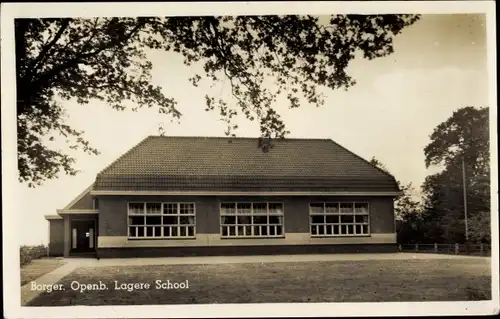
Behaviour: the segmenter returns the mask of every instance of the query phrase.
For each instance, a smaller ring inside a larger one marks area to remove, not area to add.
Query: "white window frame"
[[[263,202],[261,201],[221,201],[219,204],[219,213],[220,235],[222,239],[229,238],[285,238],[285,207],[284,202],[276,201],[267,201]],[[235,213],[231,214],[223,213],[222,206],[225,204],[235,204]],[[246,213],[247,214],[238,213],[238,204],[250,204],[250,214]],[[267,216],[267,224],[254,224],[253,216]],[[266,213],[255,213],[254,208],[254,204],[266,204]],[[270,213],[270,204],[281,204],[281,213]],[[235,224],[222,224],[222,217],[235,217]],[[238,216],[250,216],[250,223],[240,224],[238,222]],[[277,216],[281,218],[281,222],[278,224],[273,224],[269,223],[269,216]],[[229,227],[235,227],[235,235],[230,235]],[[246,227],[250,227],[251,232],[250,234],[246,234]],[[274,235],[269,235],[272,226],[274,229]],[[259,227],[259,234],[255,234],[255,227]],[[261,235],[264,226],[266,230],[266,235]],[[223,228],[227,227],[227,235],[224,235]],[[243,227],[243,234],[239,233],[239,227]],[[278,228],[281,225],[281,233],[277,234]]]
[[[370,206],[369,202],[363,201],[329,201],[325,202],[319,201],[313,201],[309,203],[309,232],[311,237],[349,237],[370,236],[371,232],[370,225]],[[342,204],[352,204],[352,213],[343,213],[339,210]],[[326,204],[337,204],[337,213],[326,213]],[[365,204],[367,208],[367,213],[360,213],[356,211],[356,204]],[[323,204],[323,213],[313,212],[312,206],[317,204]],[[323,223],[313,223],[313,216],[324,216]],[[342,216],[353,216],[353,222],[346,223],[342,221]],[[327,222],[327,216],[338,216],[337,222]],[[356,216],[367,216],[367,220],[362,222],[356,222]],[[323,233],[320,233],[318,225],[323,227]],[[356,226],[361,226],[361,232],[358,232]],[[335,227],[337,227],[339,233],[335,235]],[[349,232],[349,226],[352,226],[352,233]],[[327,231],[327,226],[331,230],[329,235]],[[313,227],[315,226],[317,231],[313,232]],[[345,233],[341,230],[346,229]]]
[[[136,201],[127,202],[127,232],[129,240],[130,239],[196,239],[196,206],[194,202],[158,202],[154,201],[148,202]],[[147,213],[147,204],[160,204],[160,213]],[[146,218],[149,216],[155,216],[160,218],[160,224],[150,225],[146,225]],[[135,216],[144,216],[144,225],[136,224],[130,224],[130,218]],[[130,204],[143,204],[143,211],[139,213],[131,213]],[[181,205],[192,205],[193,213],[185,214],[181,214],[180,211]],[[165,205],[176,205],[176,214],[164,214]],[[177,217],[177,224],[167,224],[163,222],[164,217]],[[193,222],[188,224],[180,224],[180,217],[193,217]],[[170,235],[172,233],[174,228],[176,228],[176,236],[165,236],[165,228],[167,228]],[[153,236],[147,236],[147,227],[153,228]],[[138,236],[138,229],[143,226],[143,236]],[[135,227],[135,236],[132,236],[131,231],[131,227]],[[155,234],[158,227],[160,228],[160,234]],[[184,235],[181,235],[181,228],[184,228]],[[192,228],[192,235],[189,235],[189,228]]]

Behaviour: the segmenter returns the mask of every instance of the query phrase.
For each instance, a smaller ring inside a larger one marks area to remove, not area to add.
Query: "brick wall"
[[[56,219],[54,220],[49,220],[49,228],[50,234],[49,243],[48,248],[49,246],[49,252],[50,256],[62,256],[64,252],[64,223],[63,219]]]
[[[243,201],[272,201],[283,202],[285,214],[284,223],[286,233],[309,233],[309,202],[314,201],[349,201],[368,202],[370,206],[370,224],[371,233],[395,233],[393,201],[391,197],[306,197],[247,197],[187,196],[100,196],[99,201],[99,236],[127,236],[127,202],[194,202],[196,206],[196,233],[213,234],[218,234],[220,230],[219,206],[220,202]]]

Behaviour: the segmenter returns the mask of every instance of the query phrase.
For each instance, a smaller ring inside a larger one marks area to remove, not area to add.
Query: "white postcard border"
[[[495,3],[491,1],[428,1],[354,2],[270,2],[248,3],[244,2],[226,3],[139,3],[65,3],[4,3],[1,8],[2,72],[1,112],[2,118],[2,173],[3,193],[2,200],[3,222],[4,294],[5,316],[9,318],[66,318],[149,317],[156,318],[168,316],[173,317],[260,317],[295,316],[299,317],[320,316],[380,316],[469,315],[494,314],[499,312],[499,298],[498,253],[498,190],[497,125],[496,64]],[[464,13],[486,13],[487,17],[490,109],[490,125],[492,217],[492,300],[472,302],[402,302],[380,303],[346,303],[311,303],[187,305],[123,306],[20,307],[19,264],[19,221],[22,216],[16,211],[17,185],[15,87],[14,35],[13,17],[70,17],[158,15],[161,11],[166,15],[279,14],[304,13],[314,14],[341,13]]]

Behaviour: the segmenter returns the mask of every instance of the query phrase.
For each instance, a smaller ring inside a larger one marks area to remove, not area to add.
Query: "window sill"
[[[196,238],[196,236],[191,236],[187,237],[144,237],[130,237],[126,238],[129,240],[136,241],[141,241],[162,240],[173,240],[171,241],[180,240],[195,240]]]
[[[345,235],[310,235],[311,238],[344,238],[349,237],[347,238],[362,237],[371,237],[371,234],[347,234]]]
[[[272,236],[220,236],[221,241],[222,240],[245,239],[285,239],[285,236],[283,235],[278,236],[274,236],[270,235]]]

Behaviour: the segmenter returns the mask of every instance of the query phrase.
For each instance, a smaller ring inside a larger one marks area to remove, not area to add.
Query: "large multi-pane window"
[[[284,215],[283,203],[263,202],[238,202],[223,202],[220,207],[221,223],[221,237],[282,237],[284,233],[283,223]]]
[[[311,236],[323,237],[324,236],[346,236],[369,235],[369,208],[368,203],[352,202],[315,202],[310,204],[310,230]]]
[[[128,231],[129,238],[195,238],[195,207],[194,203],[168,203],[139,202],[128,204]]]

